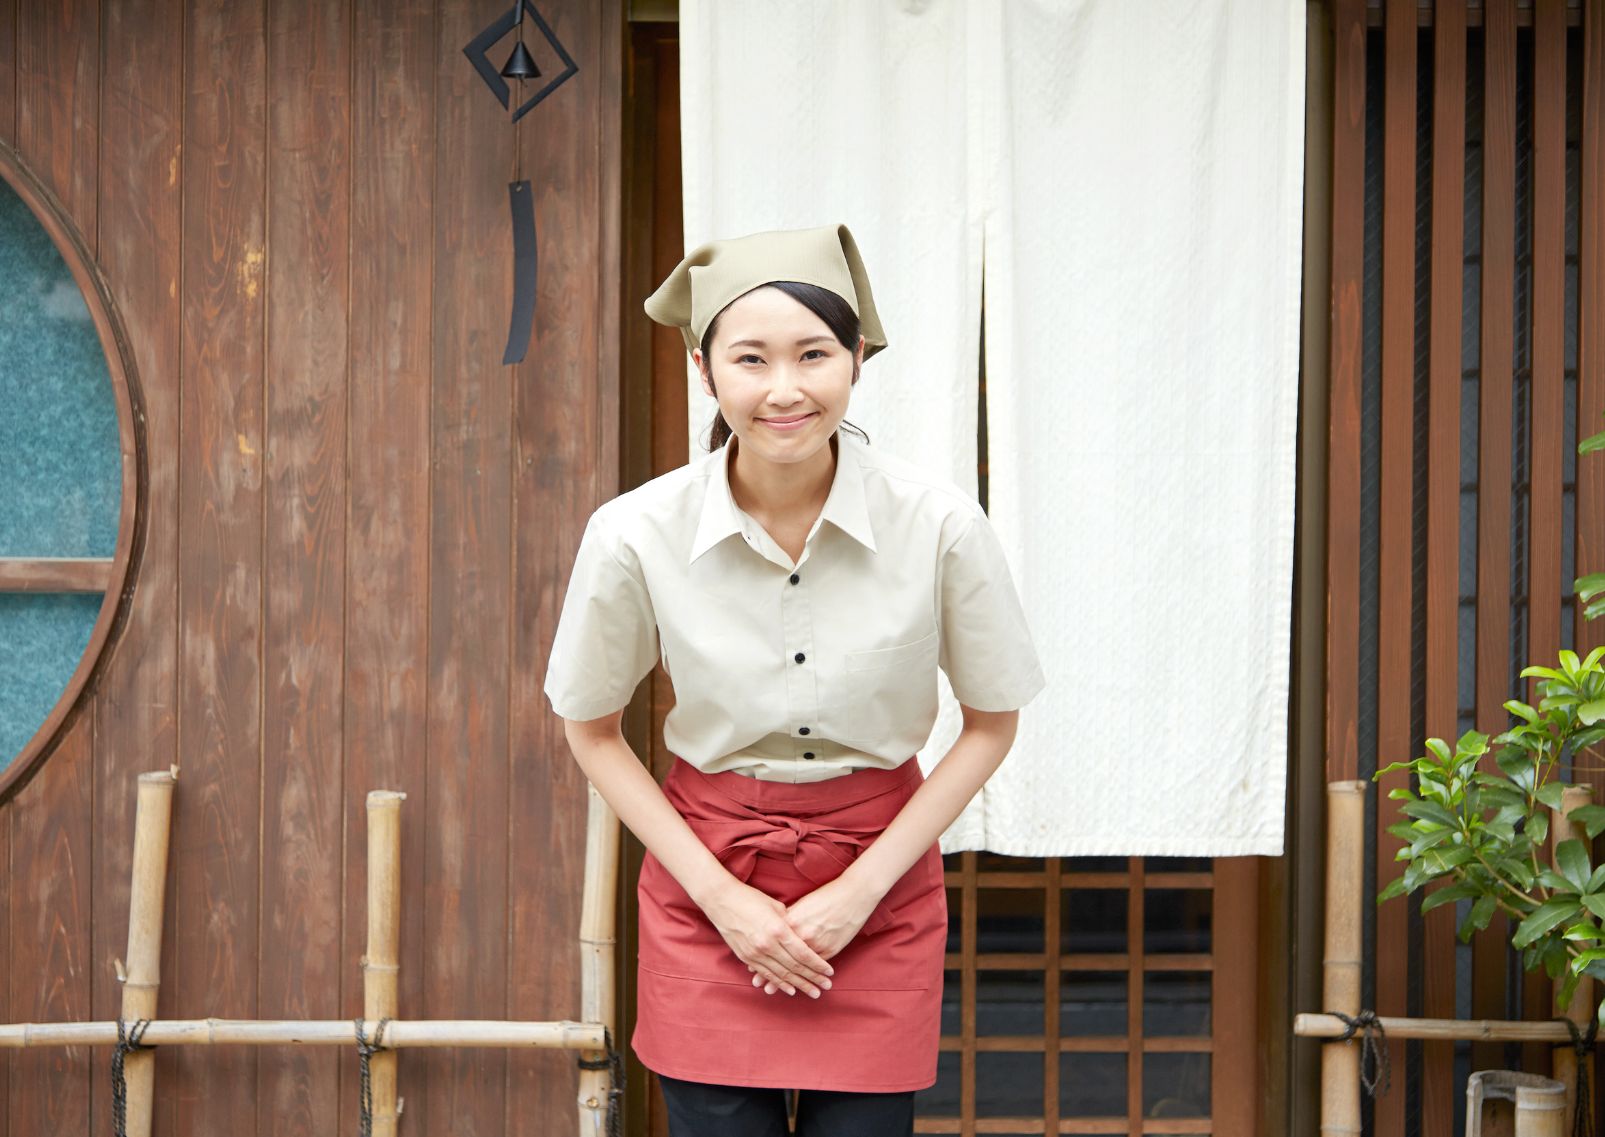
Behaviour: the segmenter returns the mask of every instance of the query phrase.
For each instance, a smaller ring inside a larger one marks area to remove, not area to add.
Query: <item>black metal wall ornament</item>
[[[534,5],[521,0],[492,22],[464,48],[464,53],[515,123],[577,72],[578,67]],[[515,150],[515,180],[508,185],[514,247],[514,295],[503,365],[521,362],[526,354],[533,325],[537,278],[537,239],[531,183],[521,177],[522,155]],[[540,79],[542,74],[522,37],[526,15],[565,66],[514,108],[508,78],[518,82],[521,96],[526,83]],[[488,57],[491,49],[513,31],[519,35],[504,67],[497,69]]]

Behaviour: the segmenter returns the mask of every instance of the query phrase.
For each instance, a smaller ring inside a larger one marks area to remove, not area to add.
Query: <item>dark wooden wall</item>
[[[618,488],[618,242],[621,4],[547,0],[540,6],[580,71],[514,129],[460,51],[503,0],[50,0],[0,0],[0,136],[59,198],[104,272],[129,334],[148,421],[143,536],[126,624],[53,754],[0,810],[0,1022],[116,1017],[115,959],[124,953],[135,775],[178,765],[161,1002],[163,1017],[353,1017],[361,1011],[366,790],[407,791],[403,815],[402,1015],[411,1017],[576,1018],[584,787],[540,692],[547,646],[583,519]],[[175,1048],[158,1053],[157,1126],[160,1134],[320,1134],[355,1130],[355,1055],[307,1049]],[[574,1125],[572,1055],[465,1050],[405,1053],[400,1061],[407,1133],[555,1133]],[[108,1050],[11,1051],[0,1065],[0,1137],[109,1131]],[[511,295],[507,184],[518,169],[534,183],[541,270],[535,339],[525,365],[499,365]]]

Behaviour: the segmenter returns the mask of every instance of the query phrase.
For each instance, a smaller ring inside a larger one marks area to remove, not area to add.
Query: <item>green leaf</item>
[[[1574,583],[1574,588],[1582,599],[1586,601],[1605,592],[1605,572],[1599,572],[1585,575],[1576,579]]]
[[[1579,973],[1587,964],[1600,960],[1605,960],[1605,949],[1587,949],[1575,957],[1572,966]]]
[[[1587,620],[1593,620],[1605,614],[1605,598],[1595,600],[1588,604],[1584,611],[1584,618]]]
[[[1605,449],[1605,431],[1584,439],[1578,443],[1578,454],[1583,455]]]
[[[1549,782],[1539,788],[1536,795],[1538,801],[1552,809],[1561,809],[1565,786],[1557,782]]]
[[[1577,709],[1577,717],[1583,724],[1592,726],[1605,718],[1605,699],[1598,699],[1584,704]]]
[[[1423,914],[1442,906],[1466,899],[1472,899],[1478,896],[1482,889],[1472,882],[1460,882],[1446,887],[1431,890],[1421,901],[1420,910]]]
[[[1595,916],[1605,920],[1605,896],[1597,895],[1585,895],[1580,898],[1584,907]]]
[[[1404,877],[1402,876],[1392,881],[1377,894],[1377,901],[1379,905],[1387,900],[1395,898],[1405,894],[1406,890]]]
[[[1496,898],[1492,895],[1483,895],[1475,901],[1458,932],[1461,942],[1469,942],[1473,933],[1487,928],[1496,909]]]
[[[1548,815],[1541,813],[1536,813],[1529,818],[1524,833],[1536,845],[1542,845],[1547,838],[1549,825]]]
[[[1552,869],[1547,867],[1540,869],[1537,879],[1539,884],[1552,891],[1576,895],[1577,889],[1569,879]]]
[[[1592,870],[1587,850],[1579,839],[1569,839],[1560,842],[1555,851],[1555,858],[1557,866],[1565,877],[1580,893],[1586,890]]]
[[[1605,831],[1605,806],[1589,805],[1575,808],[1570,815],[1572,820],[1583,825],[1587,834],[1590,839],[1598,836],[1600,832]]]
[[[1521,670],[1520,676],[1524,678],[1542,678],[1560,681],[1565,681],[1567,677],[1563,672],[1553,669],[1537,665],[1529,665]],[[1507,709],[1512,704],[1506,703]]]
[[[1584,921],[1567,928],[1564,934],[1564,938],[1570,941],[1580,941],[1597,942],[1605,939],[1605,931],[1600,926]]]
[[[1580,905],[1574,897],[1551,898],[1523,920],[1512,938],[1513,947],[1524,948],[1532,944],[1554,928],[1577,915]]]
[[[1408,855],[1412,858],[1419,856],[1443,843],[1453,836],[1457,835],[1457,831],[1444,828],[1440,828],[1426,834],[1417,836],[1412,842],[1408,850]]]
[[[1405,803],[1401,810],[1406,814],[1419,819],[1458,830],[1460,822],[1458,818],[1441,804],[1431,801],[1414,801]]]
[[[1533,708],[1517,700],[1508,700],[1503,705],[1506,710],[1515,717],[1521,718],[1530,723],[1536,723],[1539,716]]]

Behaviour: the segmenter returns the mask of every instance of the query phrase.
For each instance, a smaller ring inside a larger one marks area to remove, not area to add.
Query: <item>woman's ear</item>
[[[692,349],[691,359],[699,374],[702,388],[705,394],[716,398],[716,392],[713,386],[711,375],[700,349]]]

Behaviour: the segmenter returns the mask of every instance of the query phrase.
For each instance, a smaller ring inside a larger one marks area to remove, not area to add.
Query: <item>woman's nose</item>
[[[777,367],[771,373],[771,382],[768,394],[768,401],[774,405],[787,406],[799,401],[802,395],[796,374],[792,369],[785,367]]]

